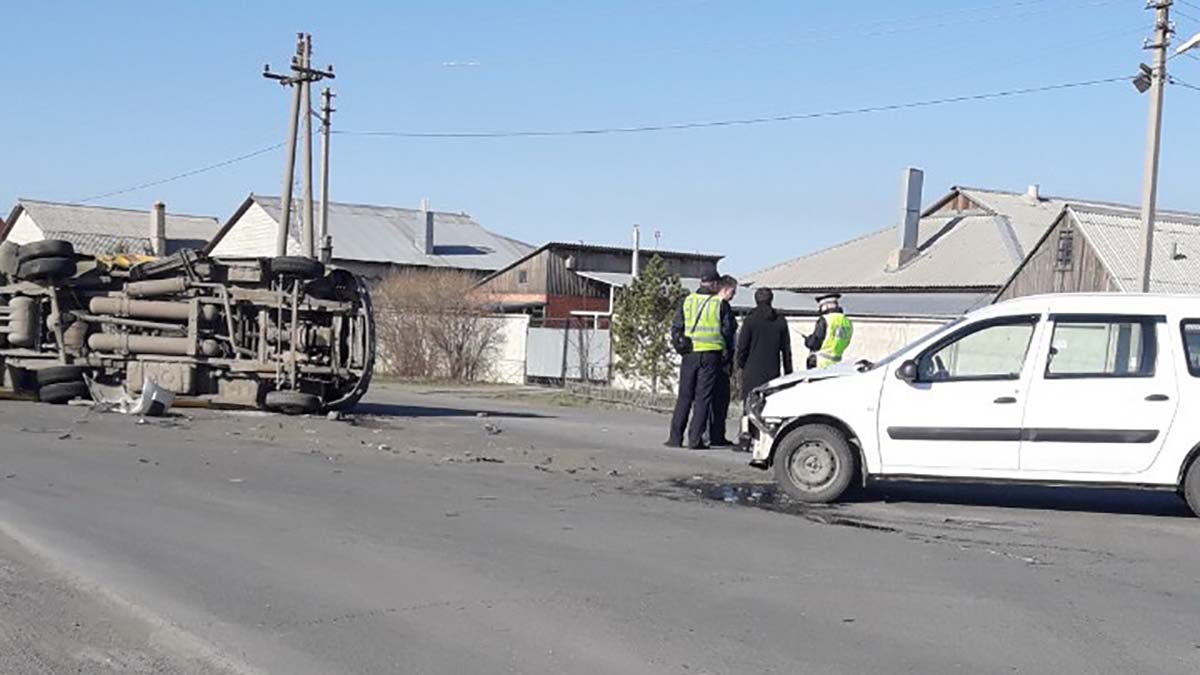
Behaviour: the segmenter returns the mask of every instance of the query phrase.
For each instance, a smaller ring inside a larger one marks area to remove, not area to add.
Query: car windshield
[[[873,363],[868,370],[872,370],[886,366],[904,354],[910,351],[916,344],[929,341],[934,340],[961,324],[965,319],[965,317],[960,317],[938,328],[915,341],[906,345],[900,349]]]

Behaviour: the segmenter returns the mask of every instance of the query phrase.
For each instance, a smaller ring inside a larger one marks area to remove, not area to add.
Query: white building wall
[[[24,244],[45,239],[43,231],[36,224],[28,212],[22,209],[11,229],[6,239],[16,244]]]
[[[527,340],[530,316],[526,315],[498,315],[488,319],[499,325],[501,340],[497,355],[491,370],[486,379],[492,382],[510,384],[524,384],[526,374]]]
[[[233,224],[211,253],[217,257],[271,257],[275,255],[275,246],[278,223],[258,203],[253,203]],[[298,255],[300,250],[300,242],[293,234],[289,233],[287,251],[289,255]]]

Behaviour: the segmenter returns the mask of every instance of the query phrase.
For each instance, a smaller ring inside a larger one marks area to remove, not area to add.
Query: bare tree
[[[468,274],[451,271],[403,271],[386,278],[373,292],[377,309],[377,343],[383,372],[407,379],[467,381],[477,381],[490,370],[502,340],[500,324],[491,318],[496,303],[475,291],[476,278]]]

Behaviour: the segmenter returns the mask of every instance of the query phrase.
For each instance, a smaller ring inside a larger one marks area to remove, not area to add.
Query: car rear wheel
[[[834,501],[843,495],[852,483],[855,471],[855,457],[848,440],[842,432],[835,428],[824,424],[812,424],[802,426],[790,432],[781,442],[775,453],[774,462],[776,481],[789,496],[796,500],[811,503],[826,503]]]
[[[37,259],[57,257],[62,258],[72,258],[76,255],[73,245],[68,241],[51,239],[28,243],[20,246],[18,260],[22,263]]]
[[[1200,516],[1200,457],[1193,461],[1185,475],[1182,487],[1182,493],[1188,505],[1195,515]]]
[[[74,259],[63,257],[45,257],[25,261],[19,265],[17,274],[18,278],[34,281],[42,281],[63,278],[76,274],[76,265]]]
[[[78,366],[52,366],[36,371],[36,377],[38,384],[42,387],[53,384],[83,381],[84,369]]]

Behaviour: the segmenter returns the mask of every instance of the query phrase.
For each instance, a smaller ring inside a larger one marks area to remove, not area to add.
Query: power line
[[[1176,0],[1181,4],[1192,8],[1200,11],[1200,4],[1197,4],[1188,0]]]
[[[744,126],[868,114],[1026,95],[1054,91],[1079,88],[1130,80],[1130,76],[1122,76],[1025,88],[891,104],[761,117],[707,121],[563,130],[528,130],[506,131],[450,132],[373,131],[333,130],[335,134],[359,136],[440,139],[447,138],[471,139],[494,138],[586,136],[671,131],[734,126]]]
[[[1193,85],[1183,81],[1176,77],[1172,76],[1169,79],[1169,83],[1172,84],[1179,85],[1185,88],[1197,91],[1200,91],[1200,86]]]
[[[164,178],[147,182],[126,188],[75,200],[75,203],[85,203],[132,192],[176,181],[185,178],[207,172],[253,158],[280,148],[285,144],[278,143],[271,146],[258,149],[252,152],[199,168],[187,171]]]

